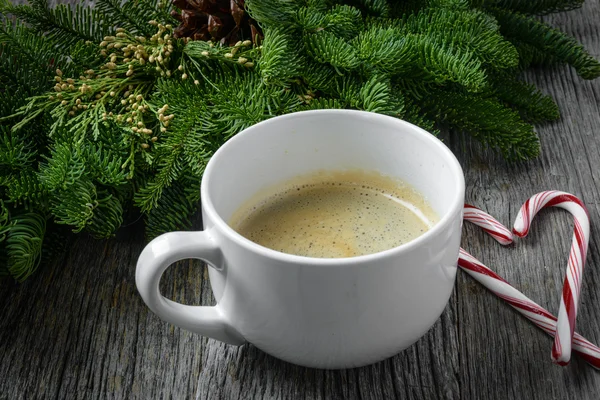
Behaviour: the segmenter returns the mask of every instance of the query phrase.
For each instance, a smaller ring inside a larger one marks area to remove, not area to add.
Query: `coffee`
[[[281,252],[310,257],[327,258],[353,257],[383,251],[413,240],[431,228],[439,218],[421,194],[404,182],[372,172],[356,171],[335,171],[315,173],[297,178],[258,193],[235,212],[230,222],[231,226],[244,237],[258,244]]]

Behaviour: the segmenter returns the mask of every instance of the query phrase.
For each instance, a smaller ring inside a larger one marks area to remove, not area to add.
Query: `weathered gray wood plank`
[[[597,399],[600,392],[600,374],[575,357],[570,367],[561,368],[550,363],[551,340],[470,278],[459,272],[455,293],[442,317],[425,337],[401,354],[373,366],[345,371],[319,371],[294,366],[273,358],[250,346],[236,348],[209,340],[165,324],[146,309],[135,289],[134,266],[144,242],[138,225],[124,230],[116,239],[101,242],[85,237],[78,238],[64,258],[22,285],[0,282],[0,399],[59,398],[105,399],[166,398],[229,399],[483,399]],[[565,190],[581,196],[591,210],[592,234],[577,329],[595,343],[600,342],[600,224],[600,138],[596,135],[600,128],[600,81],[583,82],[568,68],[558,67],[549,71],[531,73],[526,77],[557,99],[563,114],[562,121],[539,128],[544,154],[532,163],[510,166],[471,142],[452,135],[446,140],[459,156],[467,177],[467,201],[482,207],[510,226],[521,203],[534,192],[550,188]],[[529,237],[505,249],[471,225],[466,225],[463,246],[540,304],[556,313],[573,223],[564,211],[552,210],[541,213]],[[204,266],[190,261],[172,267],[162,281],[164,295],[189,304],[214,304]],[[595,56],[600,58],[600,39],[597,23],[600,18],[600,1],[588,0],[582,9],[545,18],[580,39]]]
[[[43,270],[37,277],[21,285],[3,283],[0,289],[2,319],[0,323],[0,398],[14,399],[45,398],[152,398],[169,397],[186,398],[195,392],[201,357],[200,337],[169,326],[156,319],[146,308],[135,289],[134,276],[135,261],[143,246],[143,238],[138,231],[123,232],[122,238],[102,243],[85,237],[77,240],[65,258],[51,267]],[[211,301],[202,290],[203,270],[187,262],[173,270],[165,280],[165,293],[186,302]]]

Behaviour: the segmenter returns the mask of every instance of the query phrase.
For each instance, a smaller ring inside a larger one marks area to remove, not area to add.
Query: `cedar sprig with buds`
[[[114,36],[107,36],[99,43],[100,55],[105,61],[97,68],[87,70],[77,78],[65,78],[61,70],[57,70],[52,94],[32,97],[27,105],[18,110],[18,114],[27,116],[13,127],[14,131],[20,129],[32,119],[45,112],[49,112],[53,119],[49,134],[52,137],[57,131],[66,127],[70,130],[74,140],[78,141],[82,140],[90,130],[95,141],[99,138],[102,121],[112,120],[129,134],[128,145],[132,151],[123,167],[129,167],[129,177],[133,177],[134,169],[132,161],[136,152],[146,153],[150,147],[167,128],[169,122],[158,119],[160,114],[157,110],[153,110],[146,100],[153,89],[154,81],[159,77],[173,77],[178,73],[170,61],[175,52],[181,52],[182,41],[172,38],[172,26],[150,21],[150,25],[156,26],[156,33],[148,38],[131,34],[122,28],[117,28]],[[151,155],[144,154],[146,161],[151,162]]]
[[[199,60],[211,60],[226,63],[238,64],[247,68],[253,68],[260,54],[261,46],[257,46],[253,47],[249,39],[244,41],[239,41],[230,47],[216,45],[212,42],[200,41],[189,41],[184,50],[184,53],[196,62]]]

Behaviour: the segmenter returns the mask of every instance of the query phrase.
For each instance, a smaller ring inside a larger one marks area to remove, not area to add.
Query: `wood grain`
[[[0,399],[190,399],[520,399],[598,399],[600,391],[600,374],[575,357],[568,368],[557,367],[550,362],[551,339],[466,275],[459,272],[456,289],[442,317],[421,340],[401,354],[377,364],[354,370],[326,371],[301,368],[270,357],[250,345],[237,348],[195,335],[164,323],[146,309],[134,286],[134,264],[144,244],[139,225],[123,229],[116,238],[105,242],[79,236],[62,259],[20,286],[6,280],[0,284]],[[467,139],[455,135],[444,138],[460,159],[466,174],[468,201],[487,210],[509,226],[522,202],[531,195],[544,189],[559,189],[579,195],[588,206],[593,224],[577,330],[595,343],[600,343],[600,188],[600,109],[600,81],[584,82],[569,67],[557,67],[550,70],[529,72],[527,79],[558,100],[563,116],[559,122],[537,128],[544,148],[539,159],[525,164],[509,165]],[[463,246],[533,299],[550,310],[557,311],[573,221],[565,211],[543,211],[534,224],[530,236],[505,249],[474,227],[466,225]],[[171,267],[162,281],[164,295],[187,304],[215,304],[204,266],[190,260]],[[600,1],[587,1],[581,10],[544,17],[547,21],[580,39],[595,57],[600,57],[600,38],[597,23],[600,18]]]

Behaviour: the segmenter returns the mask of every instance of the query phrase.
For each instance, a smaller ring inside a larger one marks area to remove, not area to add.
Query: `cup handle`
[[[159,283],[163,273],[172,263],[184,259],[191,258],[203,260],[211,267],[221,271],[224,266],[223,254],[208,231],[198,231],[196,232],[172,232],[161,235],[150,242],[143,250],[138,260],[136,268],[136,285],[141,296],[148,307],[163,320],[190,331],[234,345],[239,345],[246,343],[244,339],[227,320],[219,306],[190,306],[171,301],[160,294]]]

